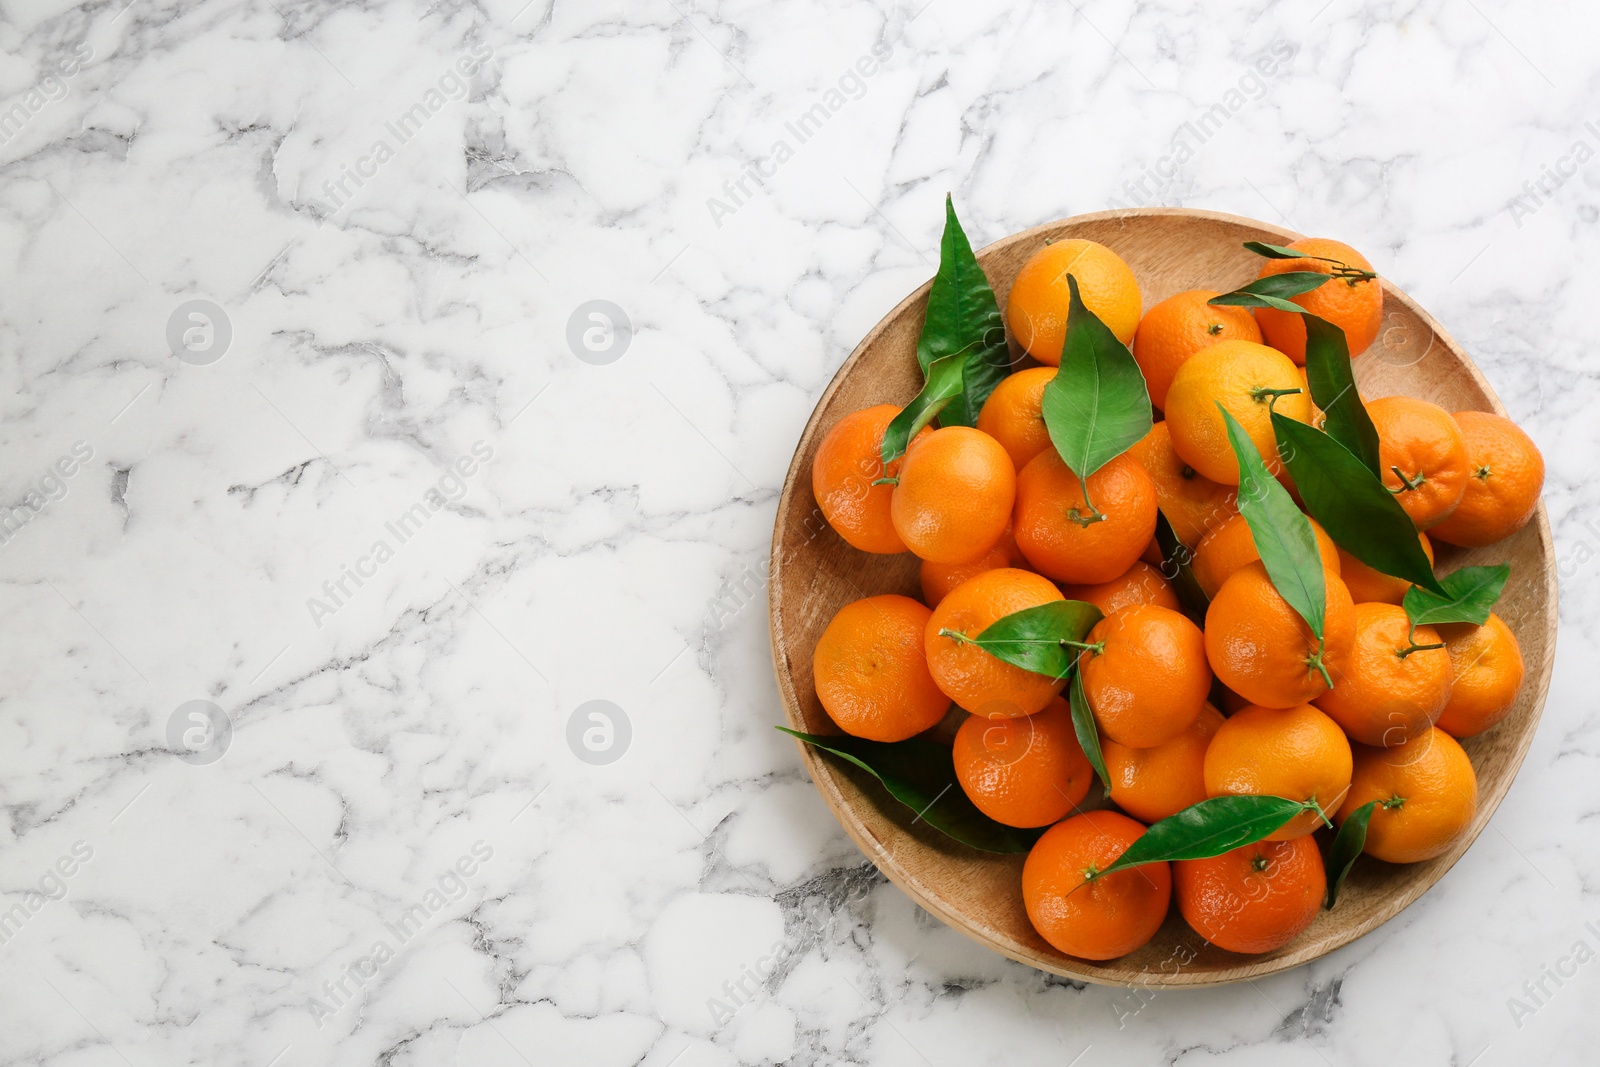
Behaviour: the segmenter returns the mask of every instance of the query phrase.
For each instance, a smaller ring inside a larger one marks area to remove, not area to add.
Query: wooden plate
[[[1306,932],[1278,952],[1246,957],[1212,947],[1191,931],[1173,908],[1165,925],[1144,949],[1101,964],[1060,954],[1037,935],[1026,917],[1019,890],[1023,856],[994,856],[962,846],[918,823],[867,775],[843,768],[802,743],[799,748],[815,784],[843,827],[884,874],[926,910],[985,946],[1040,970],[1101,984],[1215,985],[1282,971],[1315,959],[1373,930],[1413,902],[1445,874],[1482,830],[1510,786],[1534,735],[1550,678],[1557,621],[1557,596],[1550,527],[1542,504],[1535,519],[1510,539],[1485,549],[1463,550],[1439,544],[1440,569],[1510,560],[1512,576],[1497,610],[1520,640],[1528,671],[1517,705],[1506,721],[1464,744],[1480,779],[1480,806],[1469,832],[1450,852],[1430,862],[1395,866],[1364,857],[1356,864],[1336,911],[1323,911]],[[840,606],[864,596],[893,592],[919,597],[915,557],[870,555],[851,548],[826,525],[809,488],[812,457],[822,437],[843,415],[874,404],[909,402],[921,385],[915,354],[929,284],[910,295],[870,332],[835,375],[804,430],[786,478],[775,526],[769,582],[770,629],[777,683],[791,728],[837,734],[812,689],[811,655],[817,638]],[[1227,291],[1255,277],[1262,260],[1240,247],[1246,239],[1285,243],[1300,235],[1264,223],[1217,213],[1173,207],[1079,215],[1005,238],[977,253],[1003,307],[1015,272],[1047,239],[1086,238],[1106,244],[1131,264],[1148,308],[1177,291],[1198,287]],[[1491,388],[1459,346],[1409,297],[1385,281],[1385,317],[1379,340],[1355,364],[1359,386],[1368,398],[1403,393],[1434,401],[1449,410],[1504,411]]]

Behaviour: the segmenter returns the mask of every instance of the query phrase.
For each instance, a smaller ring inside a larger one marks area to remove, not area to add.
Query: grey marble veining
[[[1592,4],[1294,1],[1228,7],[1159,0],[1005,4],[935,0],[319,2],[0,0],[0,762],[0,1063],[65,1065],[804,1064],[1566,1064],[1592,1059],[1600,934],[1600,742],[1592,670],[1600,602],[1594,297],[1600,277],[1600,111]],[[989,954],[922,913],[864,862],[802,774],[771,681],[762,577],[778,491],[800,428],[838,364],[872,323],[932,272],[947,190],[977,244],[1064,215],[1128,204],[1185,204],[1258,217],[1351,242],[1447,325],[1545,450],[1563,580],[1561,651],[1541,733],[1491,828],[1437,888],[1378,932],[1307,967],[1249,985],[1151,996],[1061,982]]]

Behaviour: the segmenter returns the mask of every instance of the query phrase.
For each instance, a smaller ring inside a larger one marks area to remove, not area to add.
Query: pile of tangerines
[[[1516,637],[1495,614],[1482,624],[1414,625],[1401,605],[1411,584],[1360,562],[1313,523],[1327,598],[1320,641],[1275,586],[1239,506],[1240,467],[1226,418],[1243,428],[1280,484],[1295,490],[1279,455],[1270,412],[1319,426],[1305,373],[1307,328],[1302,317],[1269,307],[1215,306],[1216,291],[1181,291],[1145,311],[1133,270],[1107,246],[1076,238],[1044,244],[1019,272],[1003,304],[1006,332],[1026,356],[991,389],[973,425],[921,426],[894,463],[882,463],[884,435],[901,406],[872,406],[841,419],[822,440],[812,467],[814,495],[831,528],[859,551],[919,556],[922,597],[872,595],[842,607],[814,647],[814,685],[822,707],[845,734],[887,743],[924,735],[950,742],[956,781],[982,814],[1008,827],[1046,828],[1028,853],[1020,884],[1027,912],[1040,936],[1065,954],[1101,961],[1138,949],[1162,926],[1173,898],[1189,926],[1221,949],[1255,954],[1280,949],[1309,925],[1325,899],[1325,863],[1312,832],[1368,807],[1364,853],[1393,864],[1441,855],[1472,823],[1478,798],[1473,766],[1457,740],[1490,729],[1511,710],[1525,670]],[[1377,435],[1385,485],[1403,507],[1431,561],[1432,539],[1460,546],[1487,546],[1522,528],[1537,508],[1544,467],[1535,444],[1508,419],[1393,395],[1364,401]],[[1145,437],[1080,480],[1053,445],[1041,408],[1069,328],[1069,276],[1087,309],[1127,347],[1144,377],[1155,421]],[[975,638],[1011,614],[1064,599],[1094,605],[1104,616],[1071,649],[1105,776],[1104,805],[1084,810],[1095,772],[1064,690],[1070,680],[1005,662]],[[1308,805],[1266,838],[1214,855],[1103,872],[1150,827],[1213,797],[1274,795]],[[1266,259],[1260,276],[1313,270],[1331,277],[1293,302],[1342,329],[1352,358],[1374,344],[1383,314],[1383,286],[1359,252],[1333,240],[1303,239],[1287,247],[1307,257]],[[1155,544],[1159,514],[1188,552],[1182,561],[1206,598],[1198,612],[1180,602],[1175,559]]]

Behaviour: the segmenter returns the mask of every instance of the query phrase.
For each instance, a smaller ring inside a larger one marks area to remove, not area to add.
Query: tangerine
[[[829,623],[813,650],[812,665],[815,689],[820,703],[833,721],[847,734],[884,742],[904,740],[934,726],[942,719],[951,702],[934,682],[924,650],[925,631],[932,612],[911,598],[892,594],[865,598],[843,606]]]
[[[1314,801],[1329,818],[1343,800],[1350,785],[1352,770],[1352,747],[1335,722],[1317,708],[1305,704],[1279,710],[1252,705],[1234,714],[1221,725],[1206,751],[1204,775],[1208,795],[1271,795],[1298,801]],[[1287,840],[1308,835],[1322,823],[1314,810],[1298,814],[1266,840]]]
[[[1084,485],[1052,448],[1040,453],[1018,474],[1014,531],[1019,549],[1036,570],[1058,581],[1076,584],[1096,584],[1112,580],[1127,571],[1139,557],[1154,533],[1157,509],[1154,485],[1141,465],[1125,453],[1109,461],[1087,479],[1087,502]]]
[[[1024,349],[1042,364],[1058,366],[1065,338],[1070,305],[1068,275],[1076,277],[1083,305],[1106,325],[1125,346],[1132,341],[1140,318],[1142,302],[1135,274],[1119,256],[1104,245],[1084,239],[1064,239],[1045,244],[1025,263],[1015,277],[1007,299],[1006,322],[1011,334]]]
[[[882,439],[888,426],[901,410],[888,404],[870,407],[845,416],[830,430],[819,445],[812,464],[812,490],[825,520],[847,543],[860,550],[883,555],[907,551],[889,516],[893,484],[880,484],[883,479],[897,477],[903,460],[897,460],[885,468],[881,458]],[[933,431],[925,428],[918,439]]]
[[[1145,827],[1127,816],[1107,809],[1078,814],[1051,827],[1031,849],[1022,869],[1022,894],[1027,915],[1038,933],[1058,951],[1085,959],[1104,960],[1128,954],[1148,942],[1164,922],[1171,900],[1171,873],[1168,863],[1157,862],[1098,876],[1144,833]]]
[[[1009,826],[1027,828],[1055,824],[1081,803],[1087,794],[1093,770],[1078,741],[1068,701],[1058,696],[1036,715],[998,720],[969,715],[957,731],[952,750],[956,779],[977,808],[990,818]]]
[[[907,451],[891,500],[890,514],[894,529],[906,546],[920,558],[941,563],[967,563],[985,554],[1002,535],[1015,501],[1016,472],[1005,450],[992,437],[968,426],[946,426],[913,443]]]
[[[1352,360],[1367,350],[1375,340],[1382,323],[1383,297],[1382,284],[1375,276],[1359,277],[1371,273],[1371,264],[1356,250],[1341,242],[1320,238],[1301,238],[1285,246],[1315,258],[1265,260],[1258,277],[1304,271],[1336,275],[1342,266],[1348,269],[1322,286],[1290,299],[1309,312],[1339,327],[1343,331]],[[1283,352],[1298,365],[1305,365],[1306,329],[1302,314],[1263,308],[1254,312],[1266,343]]]
[[[976,575],[946,595],[932,612],[925,626],[925,644],[929,669],[936,685],[951,700],[971,713],[988,718],[1009,718],[1039,713],[1062,691],[1064,680],[1029,671],[1001,660],[971,641],[997,620],[1020,610],[1064,599],[1056,586],[1044,577],[1016,568],[1000,568]]]
[[[1455,510],[1434,528],[1435,537],[1452,544],[1477,548],[1501,540],[1526,525],[1537,508],[1545,471],[1542,455],[1531,439],[1509,419],[1490,413],[1463,411],[1454,416],[1466,446],[1469,476],[1462,496]]]

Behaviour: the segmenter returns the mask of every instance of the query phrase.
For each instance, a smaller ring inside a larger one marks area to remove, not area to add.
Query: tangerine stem
[[[1066,639],[1059,639],[1060,646],[1071,647],[1083,651],[1090,652],[1095,655],[1099,655],[1104,653],[1105,643],[1104,641],[1096,643],[1087,643]]]
[[[1404,492],[1418,489],[1426,482],[1426,476],[1420,472],[1413,479],[1406,476],[1397,465],[1392,465],[1391,470],[1402,484],[1403,488],[1399,489],[1389,489],[1390,492],[1397,495]]]
[[[874,486],[883,485],[887,485],[898,486],[898,476],[889,476],[872,481],[870,485]]]
[[[1330,828],[1334,825],[1322,808],[1313,795],[1304,802],[1305,810],[1314,811],[1322,822]]]
[[[1323,661],[1325,649],[1325,638],[1320,638],[1318,651],[1311,657],[1306,660],[1307,664],[1319,672],[1330,690],[1334,687],[1334,683]]]
[[[1401,650],[1397,650],[1397,656],[1403,660],[1413,653],[1422,651],[1443,649],[1447,645],[1443,642],[1421,645],[1413,643],[1408,647]]]
[[[1249,395],[1256,403],[1269,398],[1269,408],[1281,395],[1289,395],[1303,393],[1303,389],[1297,387],[1286,389],[1276,389],[1258,388],[1250,390]]]
[[[962,632],[946,628],[941,628],[937,635],[955,640],[959,644],[967,644],[974,643],[974,639]]]
[[[1106,516],[1094,507],[1089,497],[1086,479],[1079,475],[1080,486],[1086,511],[1081,511],[1075,507],[1067,509],[1066,518],[1082,527],[1086,527],[1096,522],[1105,520]]]

